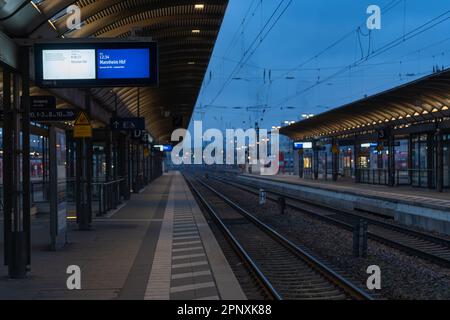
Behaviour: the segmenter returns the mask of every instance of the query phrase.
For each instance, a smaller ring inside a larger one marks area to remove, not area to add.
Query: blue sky
[[[318,114],[341,105],[413,80],[431,73],[435,65],[446,68],[450,66],[450,1],[444,0],[294,0],[286,7],[290,0],[230,0],[229,6],[197,104],[193,120],[204,120],[204,128],[248,128],[258,121],[260,126],[268,129],[285,121],[301,120],[302,114]],[[366,26],[367,7],[373,4],[382,7],[382,29],[369,32]],[[280,3],[286,10],[255,51],[251,45],[255,39],[258,44],[261,40],[258,34]],[[383,51],[384,46],[397,39],[396,46]],[[321,52],[339,39],[343,39],[327,51]],[[444,16],[428,25],[424,25],[440,15]],[[416,32],[410,33],[421,26],[425,26]],[[237,64],[244,58],[245,64]]]

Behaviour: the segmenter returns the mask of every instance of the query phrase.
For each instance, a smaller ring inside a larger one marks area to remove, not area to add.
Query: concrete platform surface
[[[21,280],[12,280],[7,277],[7,267],[0,265],[0,299],[73,300],[91,300],[110,299],[133,300],[156,299],[245,299],[243,292],[186,184],[180,173],[170,173],[156,180],[141,193],[136,195],[122,208],[113,214],[94,220],[91,231],[84,232],[78,231],[74,222],[69,221],[68,246],[57,252],[49,251],[49,218],[34,218],[32,225],[32,265],[28,278]],[[66,272],[70,265],[80,266],[82,290],[68,290],[66,283],[69,276]],[[0,219],[0,256],[3,257],[3,223]]]
[[[361,210],[390,217],[402,224],[440,233],[450,235],[450,194],[433,192],[426,190],[409,188],[368,185],[344,182],[328,182],[307,180],[294,176],[281,175],[275,176],[265,176],[244,174],[238,177],[252,183],[259,187],[276,190],[284,194],[291,194],[314,203],[345,210]]]
[[[440,193],[433,190],[401,186],[397,187],[391,187],[378,185],[362,184],[358,184],[353,182],[343,181],[339,181],[335,182],[331,181],[303,179],[293,175],[280,175],[270,176],[250,175],[244,174],[243,176],[283,182],[290,184],[302,185],[317,188],[345,193],[352,193],[376,198],[387,199],[398,202],[402,202],[422,206],[433,208],[450,210],[450,191]]]

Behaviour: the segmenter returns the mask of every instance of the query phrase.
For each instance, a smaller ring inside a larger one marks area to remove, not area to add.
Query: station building
[[[137,195],[163,174],[163,153],[156,145],[169,145],[173,130],[188,126],[222,22],[228,4],[227,0],[190,1],[123,0],[101,1],[34,0],[30,1],[0,1],[0,107],[1,111],[0,194],[1,251],[10,276],[19,278],[24,276],[31,261],[31,251],[36,244],[31,237],[35,214],[50,214],[50,249],[56,250],[65,244],[65,234],[69,223],[77,224],[79,230],[90,230],[94,220],[105,215],[127,203],[133,193]],[[47,100],[40,109],[33,104],[36,99]],[[69,114],[78,114],[77,122]],[[52,66],[45,70],[45,62]],[[118,63],[123,68],[114,68]],[[141,60],[133,61],[137,55]]]

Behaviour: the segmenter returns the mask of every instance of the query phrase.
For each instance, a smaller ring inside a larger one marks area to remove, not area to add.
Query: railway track
[[[200,180],[185,177],[195,195],[213,218],[231,243],[239,255],[253,272],[271,299],[280,300],[316,300],[320,299],[335,300],[353,299],[360,300],[371,300],[372,297],[335,272],[311,255],[288,240],[217,190]]]
[[[450,241],[444,238],[425,233],[395,224],[378,218],[374,218],[362,213],[344,211],[330,208],[306,201],[290,195],[282,195],[276,191],[264,189],[268,194],[268,200],[277,201],[280,196],[285,197],[287,205],[294,209],[308,214],[309,215],[352,232],[355,224],[361,220],[367,221],[369,226],[368,238],[403,251],[408,254],[422,258],[445,267],[450,267]],[[257,195],[259,194],[257,186],[240,182],[230,178],[224,178],[212,177],[214,180],[231,185],[241,190]]]

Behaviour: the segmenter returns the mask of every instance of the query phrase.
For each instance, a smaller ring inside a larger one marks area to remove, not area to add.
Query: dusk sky
[[[450,62],[450,0],[339,0],[231,0],[197,104],[193,120],[204,120],[204,128],[248,128],[258,121],[263,128],[270,128],[285,121],[299,121],[303,114],[317,114],[424,76],[433,72],[433,66],[449,68]],[[382,29],[369,32],[365,22],[369,16],[366,12],[369,5],[379,5],[382,9]]]

